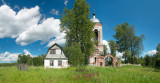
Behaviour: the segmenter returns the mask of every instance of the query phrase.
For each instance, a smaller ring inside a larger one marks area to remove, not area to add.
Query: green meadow
[[[52,69],[40,67],[29,67],[29,70],[27,71],[18,71],[16,66],[12,66],[14,67],[0,67],[0,83],[160,83],[160,70],[152,68],[146,68],[139,66],[124,66],[119,68],[107,67],[94,67],[88,66],[85,68],[86,70],[82,72],[78,72],[77,73],[76,68],[72,67],[64,69]]]

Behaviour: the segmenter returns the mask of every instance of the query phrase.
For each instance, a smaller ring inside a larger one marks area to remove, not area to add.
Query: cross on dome
[[[100,21],[95,17],[95,13],[94,11],[93,16],[90,20],[95,23],[99,23]]]

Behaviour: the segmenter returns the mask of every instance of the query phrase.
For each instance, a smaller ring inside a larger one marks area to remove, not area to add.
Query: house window
[[[58,66],[61,66],[62,65],[62,61],[60,60],[58,60]]]
[[[50,66],[54,66],[54,60],[50,60]]]
[[[56,49],[51,49],[50,52],[50,54],[56,54]]]

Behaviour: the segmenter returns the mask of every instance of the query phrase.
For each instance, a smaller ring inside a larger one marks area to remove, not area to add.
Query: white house
[[[67,68],[69,66],[68,63],[68,59],[65,55],[64,51],[63,51],[62,47],[55,43],[55,44],[50,47],[47,52],[44,60],[44,67],[47,68]]]

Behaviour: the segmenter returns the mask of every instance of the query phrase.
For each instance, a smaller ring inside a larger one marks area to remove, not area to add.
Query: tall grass
[[[0,67],[0,83],[85,83],[83,82],[88,83],[160,83],[160,71],[152,68],[146,68],[135,66],[126,66],[118,68],[108,67],[94,67],[88,66],[86,67],[86,71],[82,72],[76,72],[76,68],[72,67],[64,69],[52,69],[40,67],[29,67],[29,69],[26,73],[26,71],[18,71],[16,67],[16,66],[12,67]]]

